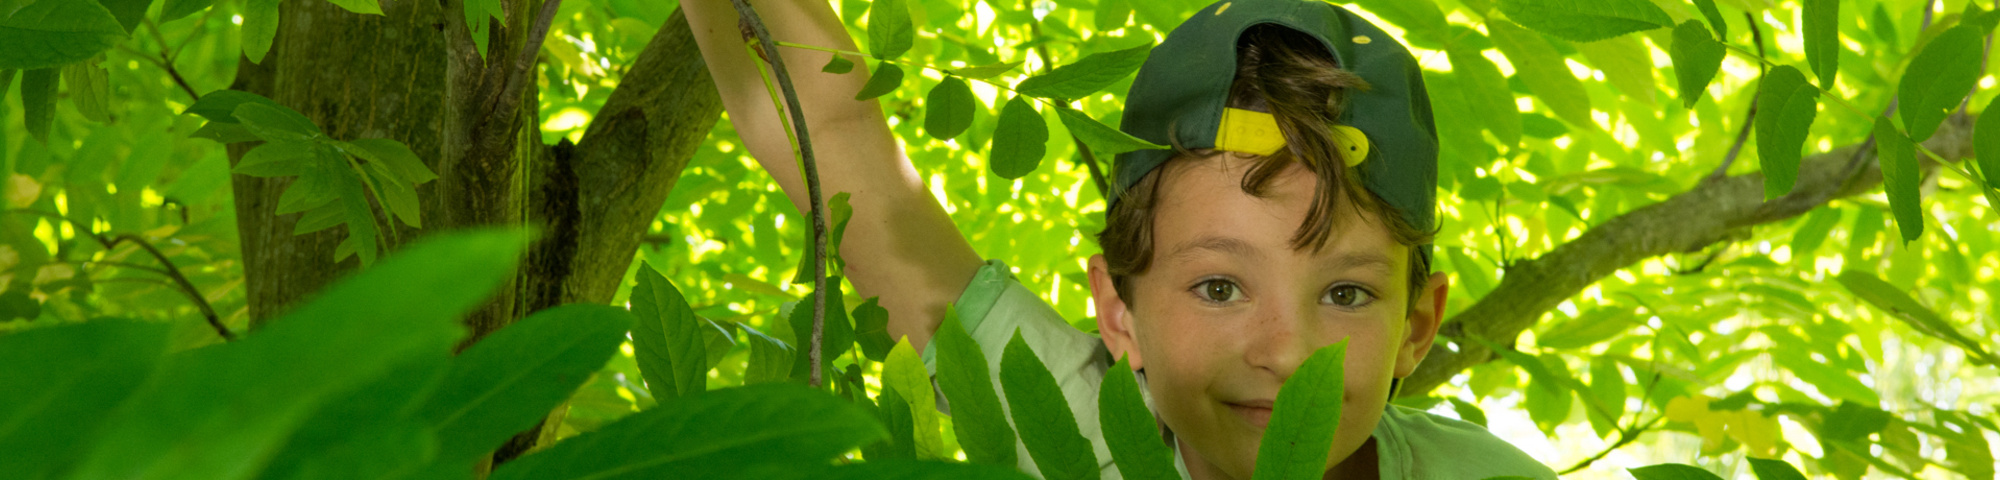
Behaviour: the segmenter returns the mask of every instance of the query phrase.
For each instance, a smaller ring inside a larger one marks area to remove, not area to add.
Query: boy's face
[[[1434,274],[1424,292],[1408,292],[1409,247],[1398,244],[1379,220],[1341,203],[1335,231],[1320,251],[1295,250],[1290,243],[1311,207],[1316,180],[1311,172],[1294,163],[1267,187],[1265,199],[1242,192],[1240,182],[1252,159],[1227,153],[1203,160],[1170,162],[1162,169],[1153,228],[1154,257],[1147,272],[1129,279],[1134,302],[1127,304],[1114,293],[1102,257],[1092,258],[1092,281],[1101,333],[1114,354],[1129,355],[1134,366],[1145,369],[1148,388],[1161,417],[1185,448],[1191,474],[1249,479],[1273,403],[1284,381],[1317,349],[1348,338],[1345,366],[1345,397],[1340,427],[1328,459],[1330,467],[1349,457],[1367,441],[1386,404],[1391,379],[1408,375],[1429,348],[1444,299],[1443,276]],[[1416,309],[1407,308],[1412,293],[1425,297]]]

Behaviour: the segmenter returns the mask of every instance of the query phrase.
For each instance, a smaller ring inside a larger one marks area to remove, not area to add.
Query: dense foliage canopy
[[[887,338],[874,300],[834,296],[827,303],[828,386],[865,409],[802,389],[734,386],[801,378],[811,321],[809,222],[749,157],[727,120],[701,116],[690,142],[661,205],[644,205],[638,251],[614,249],[617,290],[524,307],[449,362],[440,353],[459,336],[439,322],[470,311],[485,288],[530,290],[537,257],[499,233],[474,234],[405,247],[429,225],[535,224],[532,213],[490,222],[446,208],[465,192],[450,161],[494,153],[453,154],[456,123],[381,126],[406,111],[334,110],[325,103],[435,102],[462,96],[390,75],[429,63],[528,60],[524,138],[509,180],[534,193],[550,164],[618,118],[605,111],[650,51],[692,52],[674,1],[449,0],[436,30],[464,47],[367,53],[369,60],[314,66],[378,97],[357,100],[338,87],[311,91],[312,107],[266,91],[275,65],[315,17],[389,21],[417,6],[370,0],[163,0],[0,0],[0,200],[0,370],[0,464],[48,451],[46,475],[237,471],[232,478],[409,474],[469,462],[546,417],[541,450],[493,474],[535,479],[616,453],[671,456],[686,443],[625,450],[660,432],[775,428],[752,417],[700,417],[726,401],[777,412],[808,406],[828,413],[787,431],[816,442],[726,444],[732,458],[831,457],[858,448],[865,459],[905,457],[1012,463],[1011,431],[999,416],[888,408],[930,399],[909,348]],[[1978,116],[2000,100],[1990,46],[2000,3],[1951,0],[1362,0],[1344,4],[1401,37],[1422,64],[1440,135],[1438,269],[1452,276],[1444,338],[1397,402],[1480,423],[1575,478],[1626,478],[1627,468],[1675,462],[1731,478],[1790,463],[1814,478],[1994,478],[2000,416],[2000,116]],[[925,181],[979,253],[1002,260],[1079,329],[1094,330],[1084,268],[1105,210],[1099,173],[1115,152],[1148,146],[1109,130],[1146,48],[1207,2],[1196,0],[840,0],[833,3],[864,52],[781,44],[778,52],[876,74],[870,88]],[[282,232],[334,240],[306,253],[361,275],[308,303],[303,291],[271,304],[252,290],[288,277],[256,273],[249,241],[274,218]],[[12,448],[102,437],[159,440],[166,430],[232,454],[173,458],[166,443],[102,442],[64,452]],[[261,404],[260,431],[231,423],[204,394]],[[481,368],[573,379],[526,386],[485,383]],[[938,373],[946,395],[996,398],[954,379],[986,377],[981,370]],[[620,349],[614,338],[632,321],[618,308],[531,309],[569,302],[626,305],[637,320]],[[847,474],[882,475],[962,466],[883,463]],[[247,195],[243,176],[292,181],[283,194]],[[40,398],[14,386],[65,384],[66,376],[98,378]],[[100,402],[4,412],[32,400],[75,396]],[[375,404],[337,401],[359,388],[403,393]],[[326,417],[382,414],[345,432]],[[1642,478],[1692,478],[1665,467],[1629,472]],[[344,321],[403,311],[411,323]],[[533,18],[548,18],[546,41],[524,34]],[[312,351],[313,338],[359,349],[353,352]],[[301,454],[299,445],[349,446],[332,454]],[[479,404],[478,391],[518,400]],[[535,198],[499,197],[528,211]],[[557,221],[541,233],[568,242]],[[831,197],[836,239],[842,200]]]

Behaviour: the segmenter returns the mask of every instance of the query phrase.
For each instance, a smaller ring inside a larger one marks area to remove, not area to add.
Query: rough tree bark
[[[488,54],[482,59],[474,49],[457,0],[382,1],[385,16],[355,15],[323,0],[287,0],[282,4],[279,34],[262,65],[242,59],[232,88],[262,94],[305,114],[335,139],[391,138],[409,145],[441,178],[418,188],[425,229],[396,228],[404,244],[428,231],[497,226],[535,226],[541,235],[527,252],[518,275],[489,302],[464,320],[471,332],[465,346],[529,313],[561,303],[609,303],[641,240],[688,160],[720,116],[721,105],[683,17],[677,10],[635,60],[578,145],[541,145],[533,71],[512,102],[507,85],[541,1],[506,0],[507,23],[493,25]],[[262,324],[358,265],[358,260],[332,261],[345,229],[332,229],[301,236],[290,233],[301,215],[273,215],[287,180],[232,175],[252,327]],[[532,430],[519,435],[495,456],[500,462],[523,451],[536,438]],[[232,165],[250,146],[241,143],[229,148]]]
[[[1767,202],[1764,198],[1762,173],[1710,179],[1658,203],[1631,210],[1594,227],[1543,255],[1508,266],[1499,285],[1464,311],[1447,319],[1426,359],[1401,387],[1401,396],[1423,396],[1464,370],[1498,357],[1471,337],[1510,347],[1521,332],[1535,325],[1544,314],[1603,278],[1650,257],[1679,252],[1697,252],[1754,226],[1789,219],[1833,200],[1871,191],[1883,181],[1872,150],[1857,152],[1861,145],[1848,145],[1804,159],[1794,193]],[[1972,118],[1961,114],[1950,118],[1924,146],[1950,162],[1972,157]],[[1925,174],[1934,174],[1939,165],[1925,157]]]

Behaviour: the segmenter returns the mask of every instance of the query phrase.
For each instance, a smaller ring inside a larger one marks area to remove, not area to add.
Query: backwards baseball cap
[[[1127,97],[1120,129],[1129,135],[1161,145],[1175,140],[1182,148],[1224,150],[1263,155],[1275,153],[1286,143],[1271,114],[1225,107],[1236,72],[1238,37],[1255,25],[1277,25],[1320,41],[1341,68],[1360,76],[1371,88],[1346,92],[1346,106],[1334,129],[1336,147],[1343,151],[1347,165],[1361,171],[1363,185],[1393,209],[1405,223],[1421,231],[1433,230],[1438,149],[1430,102],[1416,60],[1401,43],[1372,24],[1342,8],[1317,0],[1225,0],[1207,6],[1171,32],[1142,65]],[[1116,184],[1106,204],[1114,206],[1123,192],[1176,154],[1175,150],[1147,149],[1118,154],[1113,167]],[[1430,245],[1416,246],[1425,262],[1430,263]]]

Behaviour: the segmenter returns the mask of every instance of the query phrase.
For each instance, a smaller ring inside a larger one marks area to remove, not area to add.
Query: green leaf
[[[342,208],[347,219],[347,235],[336,249],[336,261],[344,260],[346,256],[358,253],[363,267],[372,264],[379,252],[377,230],[374,213],[369,203],[366,191],[358,174],[346,166],[344,158],[330,148],[324,148],[321,161],[323,166],[320,175],[332,184],[338,195],[339,204]]]
[[[1880,400],[1876,392],[1858,380],[1850,371],[1840,368],[1826,365],[1811,359],[1802,352],[1775,352],[1769,357],[1776,363],[1803,381],[1816,387],[1825,397],[1863,402],[1870,404],[1879,404]],[[1796,349],[1803,346],[1791,346]]]
[[[1833,441],[1848,441],[1861,440],[1884,429],[1895,416],[1891,413],[1870,406],[1843,401],[1834,411],[1826,415],[1822,427],[1816,434],[1826,440]]]
[[[747,385],[788,379],[793,366],[793,357],[797,353],[793,347],[747,325],[743,325],[750,348],[750,356],[747,364],[743,383]]]
[[[157,182],[164,170],[174,142],[171,133],[163,131],[158,131],[143,135],[134,145],[146,147],[133,149],[131,155],[122,160],[113,184],[120,191],[139,191]]]
[[[1579,127],[1594,128],[1596,124],[1590,117],[1591,108],[1589,98],[1582,85],[1571,73],[1562,55],[1546,40],[1536,34],[1506,21],[1489,21],[1488,28],[1494,42],[1514,66],[1517,77],[1559,117]]]
[[[1692,109],[1720,69],[1721,63],[1726,54],[1726,47],[1710,35],[1709,31],[1698,22],[1690,20],[1675,28],[1670,54],[1675,69],[1678,82],[1678,92],[1685,108]]]
[[[1627,470],[1638,480],[1723,480],[1719,476],[1697,467],[1683,464],[1668,463],[1629,469]]]
[[[1460,42],[1447,47],[1447,53],[1454,73],[1465,90],[1466,102],[1475,116],[1502,144],[1510,149],[1518,146],[1523,127],[1513,95],[1507,86],[1506,78],[1492,61],[1484,57],[1479,50]]]
[[[258,177],[301,176],[313,167],[317,152],[316,144],[305,142],[279,141],[263,143],[243,154],[236,167],[232,169],[234,173]]]
[[[447,351],[462,334],[459,317],[485,301],[494,288],[513,274],[525,241],[520,232],[490,231],[432,234],[382,263],[331,285],[298,309],[229,344],[170,355],[151,383],[110,414],[102,434],[122,441],[97,443],[74,477],[246,479],[312,413],[326,401],[388,373],[414,356]]]
[[[871,459],[912,459],[916,457],[915,451],[914,428],[909,403],[900,396],[895,388],[883,388],[878,399],[880,406],[878,410],[879,420],[890,430],[890,439],[870,446],[874,451],[863,451]]]
[[[445,350],[413,356],[375,380],[333,397],[293,434],[260,475],[264,479],[290,479],[389,478],[400,470],[415,470],[430,462],[436,453],[436,439],[429,424],[413,416],[414,409],[431,394],[448,369],[450,356]],[[470,472],[470,462],[459,466]]]
[[[1802,0],[1802,11],[1801,15],[1803,42],[1808,63],[1817,76],[1821,89],[1832,91],[1838,71],[1838,61],[1842,47],[1839,41],[1839,0]]]
[[[1345,393],[1343,364],[1348,342],[1344,339],[1331,345],[1319,349],[1306,359],[1284,383],[1277,395],[1269,421],[1262,437],[1253,476],[1257,480],[1299,480],[1318,479],[1324,476],[1330,450],[1339,426]]]
[[[1807,262],[1816,257],[1815,253],[1824,242],[1833,228],[1838,224],[1841,216],[1840,210],[1835,207],[1828,206],[1815,209],[1794,234],[1790,243],[1792,256],[1795,262]]]
[[[839,277],[828,277],[827,290],[822,333],[821,359],[822,370],[830,372],[833,360],[849,351],[854,343],[853,325],[847,316]],[[795,335],[793,344],[800,346],[793,361],[792,378],[803,380],[810,376],[810,357],[813,308],[813,297],[809,295],[790,308],[788,319]]]
[[[501,5],[501,0],[464,0],[462,9],[471,39],[474,41],[476,50],[483,59],[488,55],[490,38],[491,20],[505,20],[505,12]]]
[[[212,140],[224,144],[246,142],[261,141],[262,139],[251,133],[239,123],[209,122],[190,134],[190,138],[200,138]]]
[[[1163,479],[1178,477],[1173,451],[1167,447],[1159,431],[1158,423],[1145,403],[1128,357],[1121,357],[1106,373],[1099,390],[1099,417],[1105,441],[1121,474],[1130,478]]]
[[[43,68],[23,71],[21,75],[20,99],[23,105],[25,127],[31,137],[40,142],[46,143],[53,122],[59,83],[59,68]]]
[[[314,158],[306,160],[308,164],[298,177],[288,185],[280,197],[275,213],[281,215],[307,211],[333,202],[339,199],[343,192],[340,183],[339,173],[319,165],[323,160]],[[317,146],[310,146],[315,155],[319,154]]]
[[[91,433],[105,420],[104,412],[112,411],[148,378],[167,344],[168,325],[119,320],[94,320],[87,322],[23,330],[0,337],[0,405],[8,406],[0,411],[0,464],[7,465],[8,474],[28,478],[51,478],[88,445]]]
[[[1018,329],[1003,350],[1000,377],[1004,394],[1020,437],[1042,477],[1050,480],[1095,479],[1100,478],[1099,466],[1091,443],[1083,437],[1068,403],[1053,376],[1036,354],[1026,343]]]
[[[651,393],[661,402],[704,391],[706,383],[706,354],[696,316],[678,289],[654,269],[647,265],[639,268],[637,283],[631,294],[631,310],[636,320],[632,333],[637,363]]]
[[[838,74],[845,74],[851,72],[854,66],[854,62],[846,59],[840,54],[831,54],[831,58],[827,64],[822,67],[822,72]]]
[[[1433,0],[1357,0],[1353,3],[1391,23],[1404,29],[1410,37],[1434,44],[1446,44],[1448,26],[1445,16]]]
[[[973,464],[951,461],[923,461],[902,459],[880,460],[871,458],[866,462],[862,462],[825,466],[816,469],[791,466],[774,467],[770,473],[758,472],[750,477],[781,480],[1000,480],[1028,480],[1032,478],[1014,468]]]
[[[1709,28],[1715,32],[1715,39],[1722,41],[1728,38],[1727,33],[1728,29],[1726,21],[1717,7],[1714,0],[1693,0],[1697,7],[1707,20],[1709,24]]]
[[[1509,19],[1525,27],[1570,41],[1585,42],[1605,39],[1637,31],[1673,26],[1672,18],[1657,6],[1646,0],[1501,0],[1498,7]]]
[[[1018,61],[1012,62],[1003,62],[977,66],[954,69],[949,72],[953,75],[969,79],[988,79],[1012,71],[1024,62]],[[1124,0],[1110,0],[1114,1],[1126,1]]]
[[[1106,157],[1141,149],[1163,149],[1168,148],[1139,139],[1102,123],[1081,112],[1066,106],[1057,105],[1057,116],[1073,136],[1087,145],[1097,156]]]
[[[1916,156],[1916,145],[1893,126],[1887,116],[1877,118],[1873,130],[1878,161],[1891,211],[1905,244],[1920,237],[1924,228],[1924,214],[1921,207],[1920,184],[1922,180]]]
[[[867,100],[882,96],[900,87],[904,74],[901,68],[897,65],[884,62],[879,62],[876,69],[864,85],[861,91],[857,93],[855,100]]]
[[[951,454],[943,449],[940,415],[929,375],[919,355],[904,338],[892,348],[883,367],[882,381],[885,388],[897,390],[898,396],[907,401],[914,427],[915,457],[921,459],[946,459]]]
[[[241,42],[244,53],[252,63],[260,63],[269,51],[275,38],[280,20],[279,4],[281,0],[245,0],[244,6],[239,13],[242,18]]]
[[[855,326],[855,338],[864,356],[869,359],[878,362],[883,361],[895,342],[887,331],[888,310],[878,305],[878,297],[870,297],[853,309],[851,316]]]
[[[1060,66],[1022,81],[1015,86],[1016,93],[1025,96],[1058,99],[1081,99],[1107,87],[1131,75],[1144,63],[1152,48],[1150,43],[1131,48],[1089,55],[1073,63]]]
[[[160,24],[179,19],[208,8],[212,5],[213,0],[166,0],[159,20]]]
[[[774,383],[718,390],[661,402],[658,407],[635,413],[598,430],[567,439],[547,449],[509,462],[494,471],[491,480],[589,478],[596,479],[723,478],[756,466],[782,463],[799,464],[824,463],[840,453],[888,437],[882,425],[862,408],[826,393],[792,383]]]
[[[346,220],[345,211],[340,205],[330,204],[307,211],[295,225],[293,235],[299,235],[315,232],[343,224]]]
[[[924,130],[931,137],[940,140],[949,140],[963,133],[972,124],[974,113],[980,108],[978,100],[964,81],[955,77],[947,76],[927,94],[925,106]]]
[[[1806,480],[1806,477],[1790,464],[1781,460],[1753,458],[1747,458],[1751,468],[1758,480]]]
[[[1992,112],[1996,114],[1982,114],[1976,121],[1973,137],[1974,148],[1980,170],[1989,188],[2000,189],[2000,107],[2000,96],[1996,96],[1981,112]]]
[[[1981,59],[1985,54],[1982,30],[1976,25],[1959,25],[1945,31],[1926,45],[1911,61],[1902,78],[1898,92],[1900,100],[1899,115],[1911,140],[1920,143],[1930,138],[1952,109],[1956,108],[1976,85],[1981,74]]]
[[[706,353],[705,368],[713,369],[718,366],[723,357],[732,351],[736,344],[734,337],[735,330],[741,326],[737,323],[726,321],[718,322],[714,320],[703,318],[700,326]]]
[[[479,456],[493,451],[516,433],[534,426],[565,400],[616,353],[634,319],[623,309],[601,305],[575,304],[543,310],[496,331],[452,359],[450,372],[419,412],[437,431],[439,463],[458,463],[469,467]]]
[[[1591,63],[1604,73],[1605,79],[1630,99],[1649,106],[1655,104],[1655,94],[1659,89],[1653,74],[1654,69],[1649,49],[1633,35],[1577,44],[1579,50]]]
[[[9,46],[0,50],[0,69],[16,69],[29,70],[53,68],[89,59],[111,48],[126,37],[126,30],[109,10],[93,1],[38,1],[22,7],[10,16],[0,18],[0,44]]]
[[[421,159],[404,144],[396,140],[381,138],[370,138],[336,143],[346,152],[369,161],[381,163],[402,180],[411,185],[418,185],[435,180],[438,176],[425,165]]]
[[[1487,427],[1487,417],[1482,410],[1478,406],[1455,397],[1448,398],[1455,411],[1462,420],[1484,427]]]
[[[1536,336],[1536,344],[1542,347],[1558,349],[1581,349],[1614,338],[1630,329],[1632,325],[1627,318],[1631,311],[1612,308],[1601,308],[1585,313],[1577,318],[1556,323],[1548,327]]]
[[[886,60],[898,58],[912,48],[914,37],[914,29],[909,10],[902,0],[873,0],[869,6],[868,31],[870,53],[876,58]]]
[[[1045,156],[1049,134],[1046,122],[1028,100],[1018,96],[1009,101],[1003,108],[989,148],[989,160],[993,173],[1003,178],[1016,179],[1023,177],[1037,169]]]
[[[377,0],[327,0],[335,5],[354,13],[361,14],[367,14],[382,15],[383,13]]]
[[[287,141],[299,142],[316,140],[322,137],[320,129],[308,118],[296,111],[286,107],[255,102],[247,102],[238,105],[233,114],[250,132],[265,140],[274,142]]]
[[[422,228],[421,214],[414,186],[409,184],[390,171],[380,163],[371,162],[363,165],[378,204],[383,205],[393,216],[402,220],[409,226]]]
[[[1893,48],[1899,44],[1900,38],[1896,25],[1883,4],[1877,3],[1868,25],[1871,30],[1879,40]]]
[[[195,114],[215,123],[233,124],[240,122],[235,116],[235,111],[239,106],[250,103],[256,103],[278,108],[284,108],[273,100],[257,94],[235,90],[216,90],[202,96],[182,113],[187,114]]]
[[[1124,28],[1129,23],[1133,13],[1132,0],[1101,0],[1094,11],[1093,24],[1099,31],[1110,31]]]
[[[93,57],[92,59],[68,65],[63,70],[63,76],[72,102],[82,116],[92,121],[102,123],[110,121],[109,88],[108,72],[97,64],[102,61],[102,57]]]
[[[1790,192],[1796,183],[1803,146],[1816,115],[1819,90],[1808,84],[1800,71],[1789,65],[1782,65],[1768,70],[1759,87],[1756,100],[1759,113],[1752,123],[1757,137],[1760,167],[1764,175],[1766,199],[1774,199]]]
[[[934,336],[938,387],[949,400],[958,439],[971,462],[1011,466],[1017,465],[1016,434],[1007,422],[1005,412],[993,387],[993,380],[987,359],[976,342],[959,322],[954,308],[948,306],[945,316]]]
[[[1605,357],[1592,358],[1591,365],[1589,391],[1597,405],[1604,407],[1610,417],[1605,421],[1614,428],[1625,412],[1626,388],[1625,380],[1615,361]]]
[[[1850,293],[1894,318],[1903,322],[1919,332],[1964,347],[1974,363],[2000,364],[2000,360],[1985,349],[1986,342],[1979,341],[1963,333],[1946,319],[1900,289],[1872,273],[1855,269],[1845,269],[1835,278]]]

